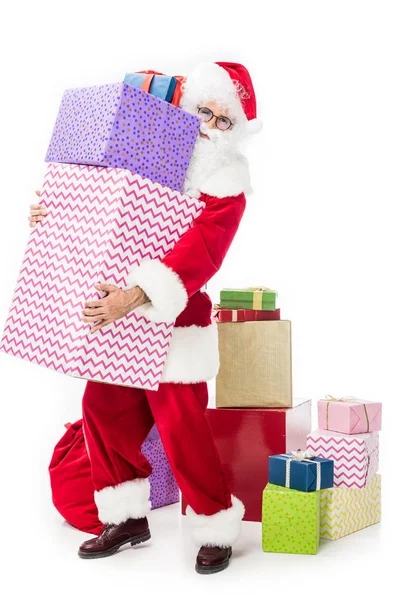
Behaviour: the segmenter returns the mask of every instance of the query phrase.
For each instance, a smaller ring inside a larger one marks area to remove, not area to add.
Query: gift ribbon
[[[323,400],[327,402],[326,407],[326,429],[329,430],[328,423],[329,425],[329,418],[328,414],[329,410],[329,406],[331,402],[342,402],[357,403],[361,403],[363,406],[366,419],[367,429],[369,433],[370,425],[366,404],[359,399],[353,396],[346,396],[339,398],[337,398],[331,395],[326,395]]]
[[[146,93],[150,93],[150,90],[152,82],[154,78],[154,74],[146,74],[143,80],[141,88],[142,90],[148,92]]]
[[[183,94],[183,87],[186,80],[185,76],[174,75],[177,82],[173,96],[171,102],[172,105],[179,107],[180,105],[181,98]],[[151,70],[147,70],[143,71],[138,71],[138,73],[144,73],[148,75],[164,75],[163,73]],[[151,81],[150,80],[149,90],[144,90],[149,92]],[[148,85],[148,79],[145,84]]]
[[[246,288],[249,290],[253,292],[253,304],[252,308],[255,310],[262,310],[262,305],[263,293],[268,291],[271,292],[276,292],[277,291],[270,288],[264,287],[259,286],[261,287],[254,287]]]
[[[290,478],[291,464],[293,461],[300,462],[310,462],[316,464],[316,489],[317,491],[321,489],[321,462],[314,462],[315,455],[311,450],[307,450],[305,451],[294,451],[290,454],[285,454],[289,458],[286,462],[285,487],[290,488]]]
[[[175,79],[177,79],[177,83],[171,103],[173,105],[179,107],[180,105],[181,98],[183,94],[183,91],[184,85],[186,81],[186,77],[185,76],[181,76],[175,75]]]
[[[230,309],[232,314],[232,322],[237,322],[238,320],[238,310]],[[214,312],[215,318],[218,318],[218,314],[221,309],[221,306],[218,304],[214,304],[213,308]]]

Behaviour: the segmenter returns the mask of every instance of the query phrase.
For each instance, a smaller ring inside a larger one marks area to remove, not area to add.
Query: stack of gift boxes
[[[350,397],[336,398],[328,397],[318,402],[318,429],[310,433],[307,438],[307,448],[318,456],[322,456],[334,460],[334,487],[321,493],[321,537],[329,539],[337,539],[380,521],[381,509],[381,476],[377,473],[379,465],[379,433],[381,426],[382,403],[370,402]]]
[[[216,382],[216,408],[251,407],[292,407],[291,350],[291,321],[280,319],[280,309],[276,307],[277,291],[261,287],[245,289],[223,289],[220,293],[220,304],[214,307],[218,326],[220,367]]]
[[[311,458],[311,453],[296,451],[288,454],[269,457],[269,482],[266,487],[263,494],[262,533],[262,545],[264,551],[278,552],[316,554],[319,546],[320,526],[320,489],[330,488],[333,484],[334,465],[332,460],[321,458]]]
[[[215,305],[213,315],[218,325],[220,366],[216,382],[216,408],[207,409],[207,415],[230,489],[246,505],[245,520],[262,522],[262,547],[264,551],[314,554],[318,552],[320,538],[336,539],[378,522],[380,518],[380,475],[376,474],[378,467],[378,433],[381,423],[381,405],[344,398],[328,398],[319,402],[319,428],[311,433],[311,401],[292,401],[291,322],[280,318],[280,309],[276,307],[277,292],[262,287],[243,289],[225,289],[221,291],[219,304]],[[186,511],[187,501],[182,497],[182,514]]]
[[[280,310],[277,306],[277,292],[264,286],[244,289],[221,289],[219,303],[214,306],[213,316],[218,328],[220,366],[216,381],[216,408],[208,408],[206,413],[225,473],[228,484],[233,494],[242,500],[246,508],[244,520],[261,522],[263,489],[268,481],[268,459],[270,455],[287,452],[293,448],[305,447],[307,434],[311,428],[311,401],[292,402],[291,321],[281,320]],[[182,513],[185,514],[187,502],[182,498]]]
[[[269,457],[269,481],[263,494],[262,533],[262,546],[264,551],[317,554],[320,538],[335,540],[379,522],[381,514],[381,477],[378,473],[379,431],[381,427],[381,403],[362,401],[355,398],[327,398],[318,402],[318,429],[308,434],[305,451]]]
[[[178,82],[175,78],[147,73],[127,74],[124,82],[65,90],[45,159],[48,164],[39,202],[47,208],[47,217],[31,232],[0,344],[1,351],[74,377],[154,390],[158,388],[173,329],[173,323],[153,323],[133,312],[106,328],[90,334],[90,325],[82,321],[82,311],[85,301],[106,294],[95,290],[94,284],[101,281],[122,287],[130,270],[146,258],[162,258],[185,232],[204,207],[202,202],[181,193],[188,166],[199,131],[200,119],[178,108]],[[170,470],[157,430],[155,428],[142,448],[153,467],[151,494],[153,507],[179,501],[178,489]]]
[[[87,300],[106,295],[93,287],[97,281],[125,288],[129,272],[144,259],[162,258],[188,229],[204,207],[204,203],[181,193],[186,173],[200,126],[200,119],[138,87],[123,82],[113,84],[65,90],[46,156],[47,168],[39,202],[47,208],[47,217],[31,232],[0,345],[0,350],[70,376],[153,390],[158,389],[173,330],[173,322],[152,323],[133,311],[109,326],[90,334],[90,325],[82,321],[81,310]],[[148,75],[147,88],[158,76]]]

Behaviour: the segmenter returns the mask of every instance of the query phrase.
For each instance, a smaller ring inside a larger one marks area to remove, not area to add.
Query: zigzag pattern
[[[369,483],[377,472],[379,465],[379,433],[377,432],[362,434],[348,435],[319,429],[310,433],[307,437],[307,448],[313,451],[316,456],[332,459],[334,460],[334,487],[340,487],[355,488],[362,489]]]
[[[82,189],[93,189],[92,184],[94,182],[99,184],[104,191],[104,186],[110,182],[116,186],[121,184],[130,186],[135,185],[137,189],[141,191],[146,190],[151,194],[157,189],[160,199],[166,198],[175,200],[179,204],[185,204],[189,210],[193,203],[193,199],[188,196],[145,178],[124,169],[114,168],[115,169],[108,168],[108,173],[104,175],[101,171],[102,167],[83,165],[71,165],[76,167],[75,172],[60,174],[59,167],[59,163],[48,163],[48,173],[52,175],[52,180],[49,184],[50,187],[54,185],[57,186],[57,180],[62,178],[64,181],[63,189],[68,189],[69,184],[65,183],[67,181],[79,181]],[[84,186],[83,181],[90,182],[89,186]]]
[[[330,488],[321,491],[321,510],[320,537],[328,539],[335,540],[381,521],[381,476],[377,473],[368,485],[363,489]]]
[[[92,287],[97,280],[124,287],[129,270],[145,258],[162,258],[188,229],[204,207],[204,203],[125,170],[84,165],[49,163],[41,195],[41,203],[47,207],[47,217],[31,231],[0,344],[0,350],[50,369],[76,377],[154,390],[158,388],[172,333],[173,323],[155,323],[131,313],[90,335],[90,324],[81,322],[81,311],[87,299],[104,297]]]

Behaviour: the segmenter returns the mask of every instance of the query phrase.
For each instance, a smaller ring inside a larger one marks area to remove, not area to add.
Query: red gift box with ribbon
[[[212,317],[214,321],[222,323],[223,322],[234,322],[257,321],[280,320],[280,309],[278,308],[274,310],[264,310],[242,309],[223,309],[216,303],[213,308]]]

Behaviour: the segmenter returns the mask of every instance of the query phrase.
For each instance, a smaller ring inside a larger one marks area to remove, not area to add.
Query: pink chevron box
[[[381,422],[382,404],[378,402],[372,402],[360,400],[354,400],[348,401],[342,400],[338,401],[324,400],[318,400],[318,427],[322,429],[350,434],[363,433],[377,431],[381,430]]]
[[[316,456],[334,460],[334,487],[351,487],[364,488],[372,479],[378,470],[379,464],[379,433],[377,432],[349,435],[318,429],[307,435],[307,449],[312,450]]]
[[[47,216],[31,231],[0,344],[1,351],[74,377],[157,391],[173,330],[173,323],[152,322],[132,311],[129,315],[110,324],[90,334],[91,323],[83,323],[81,311],[87,299],[105,296],[92,286],[99,281],[125,288],[127,274],[133,265],[138,264],[145,258],[162,258],[191,226],[193,221],[202,211],[204,203],[123,169],[49,162],[39,202],[47,207]]]

